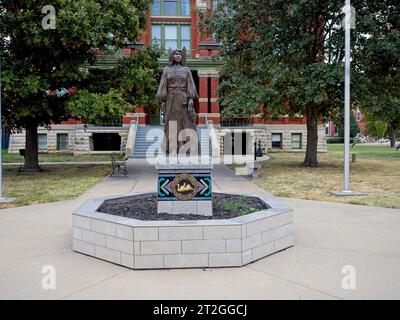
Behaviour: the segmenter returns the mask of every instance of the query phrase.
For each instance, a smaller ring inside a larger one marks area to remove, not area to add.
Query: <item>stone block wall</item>
[[[77,126],[76,130],[74,155],[84,154],[88,154],[93,148],[92,134],[85,131],[83,126]]]
[[[50,130],[44,127],[38,127],[38,134],[47,134],[47,149],[40,149],[39,152],[48,152],[53,153],[58,152],[69,153],[73,153],[75,148],[76,130],[74,125],[52,125]],[[19,149],[25,149],[25,130],[19,133],[15,133],[10,136],[10,142],[8,152],[11,153],[19,153]],[[68,134],[68,149],[64,150],[57,150],[57,134]]]
[[[73,153],[75,146],[75,125],[53,125],[49,131],[45,128],[39,128],[38,131],[39,134],[47,134],[47,146],[48,144],[47,152],[51,153],[60,152]],[[64,150],[57,150],[57,134],[68,134],[68,149]],[[41,150],[44,152],[46,150]]]
[[[85,130],[83,125],[51,125],[50,130],[44,127],[38,127],[38,134],[47,134],[47,148],[38,150],[41,153],[68,153],[76,155],[83,154],[89,154],[93,152],[93,143],[92,136],[93,132],[89,129]],[[11,153],[19,153],[19,149],[25,149],[25,130],[19,133],[15,133],[10,136],[10,142],[8,152]],[[96,132],[102,132],[106,133],[113,132],[118,133],[121,137],[120,153],[124,153],[126,148],[129,127],[122,127],[111,131],[108,128],[103,131],[97,128]],[[57,150],[57,134],[68,134],[68,149],[64,150]],[[96,153],[101,153],[101,151],[97,151]]]
[[[15,133],[10,135],[9,145],[8,152],[11,153],[19,153],[19,149],[24,149],[25,147],[25,131],[17,133]]]
[[[258,142],[261,141],[261,148],[264,154],[271,152],[305,152],[307,143],[307,130],[306,125],[286,125],[282,124],[276,125],[269,124],[267,125],[241,129],[252,133],[254,137],[254,141],[256,141],[258,147]],[[323,126],[319,126],[318,133],[318,152],[327,152],[327,147],[325,131]],[[218,139],[220,144],[221,154],[223,154],[224,146],[224,140],[225,132],[240,130],[240,128],[226,128],[218,127],[216,130]],[[282,149],[272,149],[272,134],[276,134],[282,134]],[[294,133],[298,133],[301,134],[302,149],[293,149],[291,140]],[[251,147],[252,153],[254,150],[254,144]]]
[[[207,267],[231,267],[244,265],[294,245],[294,226],[292,213],[283,213],[275,216],[248,223],[224,225],[160,226],[128,226],[75,215],[73,225],[73,250],[131,268],[143,269]]]
[[[99,198],[88,202],[76,211],[73,216],[73,250],[82,253],[131,268],[138,269],[184,268],[203,267],[239,267],[290,247],[295,244],[294,217],[293,211],[283,205],[276,199],[269,196],[261,196],[262,200],[273,206],[270,209],[228,220],[166,221],[142,221],[99,213],[95,211],[103,200]]]
[[[241,129],[252,133],[256,142],[261,141],[261,145],[263,153],[274,152],[305,152],[307,141],[307,130],[306,125],[300,125],[270,124],[266,125],[258,125],[254,127],[246,128]],[[47,134],[47,140],[48,146],[47,150],[40,150],[40,152],[68,152],[76,155],[81,154],[90,154],[93,150],[92,132],[89,129],[85,131],[83,125],[51,125],[51,131],[41,126],[38,130],[39,134]],[[9,153],[17,153],[25,147],[25,131],[13,134],[10,137]],[[221,156],[224,151],[224,134],[228,131],[237,131],[241,128],[231,128],[215,127],[216,135],[220,145]],[[68,133],[69,137],[69,150],[57,151],[57,133]],[[324,127],[320,126],[318,132],[318,152],[327,152],[326,137]],[[111,132],[117,132],[121,137],[121,143],[120,152],[124,153],[127,146],[129,126]],[[302,149],[292,149],[291,144],[291,137],[292,133],[300,133],[302,136]],[[282,149],[272,149],[272,133],[277,133],[282,134]],[[254,145],[248,147],[253,151]],[[108,129],[103,132],[110,132]],[[101,130],[96,130],[96,132],[101,132]]]
[[[305,152],[307,143],[307,129],[306,125],[265,125],[266,136],[267,146],[269,151],[276,152],[282,151],[289,152]],[[318,152],[326,152],[327,150],[325,131],[324,126],[319,126],[318,131]],[[272,149],[272,134],[275,133],[282,134],[282,149]],[[300,149],[292,149],[291,135],[295,133],[301,134],[302,148]]]
[[[121,137],[121,142],[120,151],[121,153],[125,153],[127,147],[128,135],[129,130],[127,130],[125,131],[119,132],[119,134]]]

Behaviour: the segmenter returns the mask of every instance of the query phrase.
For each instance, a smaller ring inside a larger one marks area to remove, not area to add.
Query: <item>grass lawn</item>
[[[395,159],[400,160],[400,151],[396,151],[396,149],[383,145],[369,145],[357,144],[353,147],[350,146],[350,153],[354,153],[357,154],[357,157],[368,159],[378,159],[376,158],[385,159]],[[344,148],[343,144],[328,144],[328,150],[329,154],[334,155],[338,155],[343,157],[343,148]]]
[[[71,154],[39,154],[39,162],[94,162],[111,161],[111,156],[106,154],[107,155],[81,155],[75,156]],[[24,163],[24,158],[18,154],[9,154],[6,150],[2,150],[3,163]],[[116,159],[121,159],[124,157],[120,155],[116,155]]]
[[[110,166],[96,165],[64,165],[44,167],[44,172],[19,172],[15,167],[11,168],[7,167],[3,168],[3,184],[4,196],[18,198],[14,203],[0,204],[0,208],[4,208],[59,201],[75,198],[81,194],[100,180],[110,172]]]
[[[400,152],[385,146],[373,146],[358,144],[354,147],[350,148],[350,152],[358,155],[355,163],[350,162],[350,189],[354,191],[367,192],[368,196],[358,197],[335,197],[328,194],[329,190],[343,190],[343,145],[328,145],[328,153],[317,155],[321,166],[317,168],[305,168],[300,165],[304,158],[304,154],[286,153],[270,153],[270,160],[266,161],[260,172],[260,179],[254,180],[256,184],[277,196],[305,199],[337,202],[393,208],[400,208]]]

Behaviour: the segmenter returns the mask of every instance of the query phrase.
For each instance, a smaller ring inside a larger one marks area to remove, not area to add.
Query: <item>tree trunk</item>
[[[38,156],[38,138],[37,125],[33,124],[30,124],[26,126],[26,133],[25,156],[25,160],[23,169],[26,170],[40,171]]]
[[[312,107],[307,107],[307,142],[306,153],[305,158],[303,164],[306,167],[318,167],[317,153],[318,147],[318,121],[316,116]]]
[[[391,148],[395,148],[396,146],[396,129],[391,126],[390,127],[390,146]]]

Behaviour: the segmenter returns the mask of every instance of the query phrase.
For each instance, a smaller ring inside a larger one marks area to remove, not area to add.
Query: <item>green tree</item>
[[[204,32],[213,32],[222,44],[221,54],[224,59],[224,64],[221,71],[220,101],[225,116],[234,117],[243,114],[248,115],[258,113],[262,105],[264,118],[286,115],[293,116],[302,115],[307,117],[307,148],[303,164],[308,167],[317,167],[318,124],[343,112],[344,96],[344,30],[342,26],[344,15],[342,9],[344,1],[308,0],[256,0],[252,1],[238,0],[236,1],[224,1],[213,14],[202,14],[202,25]],[[368,0],[353,0],[352,3],[355,8],[364,30],[368,30],[368,17],[371,13]],[[361,36],[357,28],[357,33],[353,31],[353,52],[360,44],[358,38]],[[353,64],[353,71],[360,72]],[[353,81],[353,88],[358,84]]]
[[[50,3],[43,0],[13,0],[9,1],[0,1],[0,26],[1,56],[3,64],[3,101],[6,125],[13,130],[26,129],[25,169],[39,170],[37,138],[37,127],[41,125],[47,126],[53,122],[56,123],[66,116],[66,98],[61,99],[52,92],[77,85],[86,76],[81,67],[88,62],[94,62],[95,55],[94,48],[106,49],[111,46],[118,48],[123,47],[125,40],[135,41],[145,26],[145,17],[151,1],[147,0],[52,0],[51,4],[56,12],[54,29],[46,13],[42,14],[42,8]]]
[[[354,138],[360,131],[358,126],[353,112],[350,112],[350,138]],[[337,123],[338,127],[338,132],[340,137],[344,137],[344,119],[342,118],[340,122]]]
[[[103,69],[91,68],[87,77],[79,86],[79,92],[69,101],[67,110],[73,117],[86,123],[99,125],[106,124],[117,123],[126,112],[132,112],[138,106],[145,106],[151,108],[155,108],[159,106],[155,98],[156,91],[158,86],[157,79],[160,73],[158,59],[160,55],[160,51],[150,47],[139,50],[134,56],[121,58],[113,69]]]
[[[373,118],[377,120],[381,120],[387,123],[390,136],[391,147],[395,147],[396,135],[400,128],[400,7],[398,1],[394,0],[385,0],[379,1],[371,2],[366,9],[370,14],[363,27],[367,36],[360,38],[359,49],[356,53],[355,58],[362,72],[358,78],[363,85],[359,100],[365,112]]]
[[[71,116],[80,120],[88,124],[100,125],[118,123],[123,115],[131,109],[131,105],[125,101],[121,92],[114,89],[105,94],[99,93],[92,93],[85,90],[80,91],[72,97],[68,104]]]
[[[387,130],[388,125],[387,124],[386,122],[380,120],[376,120],[378,121],[375,121],[375,126],[376,132],[379,138],[381,139],[385,137]]]

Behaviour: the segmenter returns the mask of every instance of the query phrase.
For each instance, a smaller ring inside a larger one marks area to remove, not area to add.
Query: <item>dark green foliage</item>
[[[131,105],[124,100],[121,92],[114,89],[106,93],[92,93],[86,90],[82,90],[72,97],[68,105],[71,116],[80,120],[87,124],[98,125],[109,125],[119,123],[123,115],[128,112]]]
[[[225,211],[232,212],[241,212],[241,216],[253,213],[259,210],[261,210],[250,205],[246,202],[246,198],[241,196],[239,199],[231,200],[226,201],[223,205],[222,207]]]
[[[73,97],[68,105],[68,112],[74,117],[90,124],[105,125],[119,122],[122,116],[128,112],[133,112],[137,106],[145,106],[151,108],[159,106],[154,98],[157,90],[157,78],[159,71],[159,66],[158,61],[159,55],[159,51],[149,47],[138,51],[134,56],[124,58],[119,60],[116,67],[112,69],[100,69],[92,68],[84,81],[80,84],[78,93]]]
[[[373,131],[374,124],[376,120],[381,120],[387,123],[391,141],[391,145],[393,148],[396,140],[396,135],[400,128],[400,14],[400,6],[398,0],[386,0],[382,1],[370,1],[368,9],[370,14],[362,22],[361,27],[367,30],[368,37],[360,38],[360,49],[356,53],[356,60],[359,68],[362,72],[356,81],[361,83],[359,98],[359,102],[372,123],[369,127]]]
[[[328,144],[343,144],[344,142],[344,138],[340,137],[336,137],[332,138],[328,138],[327,141]]]
[[[354,112],[350,112],[350,138],[354,138],[359,132],[360,131],[354,116]],[[337,123],[339,136],[342,137],[344,137],[344,120],[342,119],[340,120],[343,120]]]
[[[260,107],[264,107],[263,117],[268,118],[285,115],[294,116],[307,115],[309,135],[307,141],[307,152],[304,164],[308,166],[317,166],[317,131],[318,121],[328,117],[343,104],[343,55],[337,52],[342,48],[343,36],[340,26],[343,15],[341,11],[342,3],[337,1],[315,1],[307,0],[287,1],[279,0],[271,1],[261,0],[251,1],[239,0],[237,1],[226,1],[214,15],[204,18],[204,26],[213,31],[222,43],[222,54],[225,63],[221,71],[220,101],[226,117],[235,117],[260,113]]]
[[[211,30],[222,43],[221,54],[225,60],[221,72],[220,101],[225,117],[235,117],[257,113],[264,107],[263,115],[267,118],[285,115],[295,116],[302,115],[307,117],[307,149],[304,165],[313,167],[317,165],[317,121],[329,119],[334,120],[343,117],[344,91],[344,30],[342,26],[344,1],[308,0],[250,0],[225,1],[213,15],[202,15],[204,31]],[[381,37],[374,39],[375,35],[385,33],[386,28],[393,29],[398,28],[400,19],[398,15],[399,5],[395,0],[374,1],[370,0],[353,0],[352,4],[356,11],[356,29],[352,31],[352,49],[354,57],[352,67],[353,80],[352,85],[352,101],[369,108],[365,100],[387,106],[399,106],[397,95],[399,89],[398,80],[398,63],[399,37],[397,31],[383,42]],[[375,64],[370,55],[381,58]],[[383,70],[390,75],[384,81]],[[361,57],[365,52],[367,58],[365,62]],[[374,86],[373,90],[367,89],[370,85]],[[391,116],[400,114],[396,111]],[[374,35],[368,39],[367,34]],[[367,69],[372,68],[371,73]]]
[[[111,46],[121,48],[126,40],[133,42],[144,29],[146,12],[151,2],[150,0],[106,0],[102,1],[92,0],[54,0],[50,2],[42,0],[32,1],[13,0],[0,2],[0,35],[1,55],[3,67],[3,92],[2,99],[6,125],[9,129],[16,130],[25,128],[27,136],[26,145],[25,169],[38,169],[37,146],[37,126],[42,125],[48,125],[52,122],[57,123],[66,116],[65,108],[66,96],[62,99],[52,94],[58,89],[69,88],[77,85],[86,77],[82,65],[95,61],[94,48],[105,49]],[[56,28],[44,30],[42,26],[42,20],[45,16],[42,12],[42,8],[49,4],[55,7],[56,13]]]

